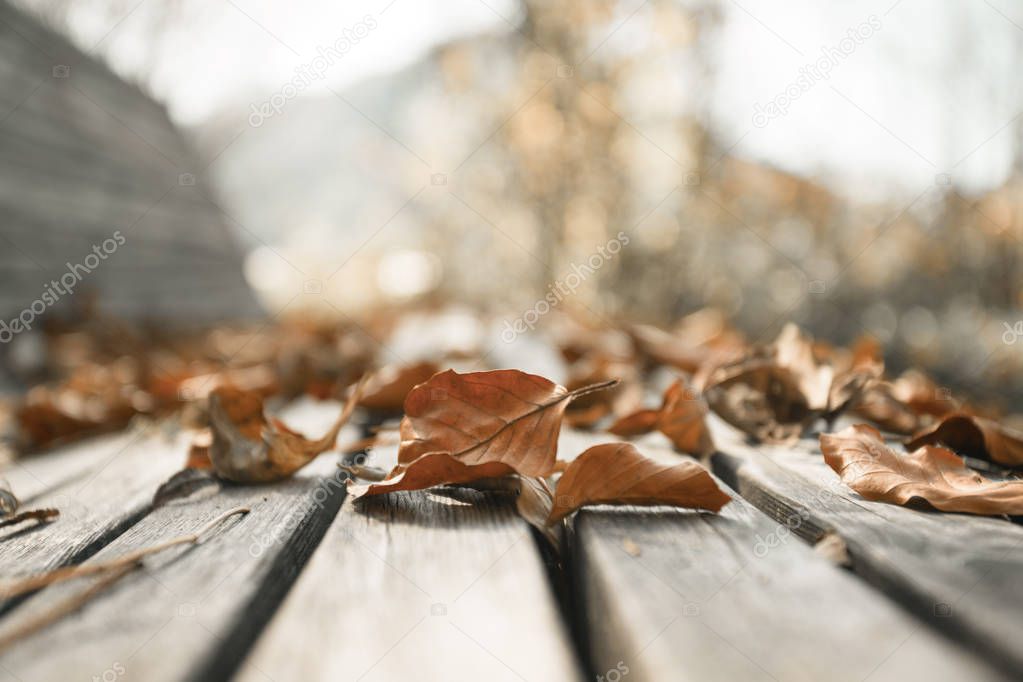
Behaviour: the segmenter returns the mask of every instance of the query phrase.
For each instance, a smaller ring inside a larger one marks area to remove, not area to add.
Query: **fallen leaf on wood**
[[[1023,515],[1023,481],[992,481],[967,468],[962,458],[946,448],[926,445],[908,454],[903,454],[886,445],[879,431],[866,424],[857,424],[834,434],[821,434],[820,441],[825,460],[847,485],[866,499],[905,506],[915,500],[923,500],[941,511],[991,515]]]
[[[954,414],[943,417],[938,423],[915,434],[906,444],[907,449],[915,449],[925,445],[943,445],[962,455],[995,462],[1012,467],[1023,465],[1023,433],[1005,427],[993,420],[966,414]]]
[[[203,468],[186,468],[173,475],[157,489],[153,499],[152,506],[156,508],[172,501],[188,499],[202,492],[206,495],[215,493],[221,489],[221,483],[211,470]]]
[[[590,447],[569,464],[556,485],[554,505],[547,520],[548,524],[556,523],[582,506],[601,504],[622,505],[666,505],[718,511],[732,498],[721,490],[706,469],[696,462],[684,461],[674,465],[665,465],[643,456],[631,443],[607,443]]]
[[[570,425],[577,428],[590,428],[606,416],[611,415],[617,417],[630,413],[641,405],[643,390],[638,371],[632,362],[597,351],[580,359],[571,367],[569,379],[565,385],[570,391],[583,388],[609,380],[617,380],[617,384],[607,390],[589,393],[578,397],[569,404],[565,416],[565,421]]]
[[[949,390],[939,386],[929,377],[920,371],[913,368],[902,373],[892,384],[892,395],[918,414],[940,417],[946,414],[957,411],[961,408],[960,403],[953,398]]]
[[[338,419],[321,439],[310,440],[290,429],[277,419],[267,419],[264,414],[262,397],[257,394],[228,387],[216,388],[210,395],[210,416],[213,439],[210,448],[210,458],[217,476],[238,483],[267,483],[287,478],[314,459],[318,455],[334,447],[338,433],[351,416],[359,400],[365,382],[361,382],[347,401]]]
[[[822,412],[827,411],[832,382],[834,378],[834,369],[828,364],[818,361],[814,353],[813,339],[801,331],[797,325],[788,322],[773,345],[775,361],[779,366],[789,370],[794,377],[810,409]]]
[[[406,397],[413,387],[428,380],[439,371],[439,367],[433,362],[420,362],[415,364],[399,366],[395,365],[382,368],[374,374],[367,384],[360,405],[371,410],[394,412],[401,412]]]
[[[819,414],[811,409],[794,374],[789,370],[779,366],[769,359],[754,359],[719,369],[711,379],[703,394],[710,408],[725,421],[759,441],[776,442],[787,442],[797,439]]]
[[[918,431],[922,423],[921,417],[895,396],[891,384],[884,382],[877,382],[865,388],[861,396],[849,406],[851,414],[866,420],[886,431],[899,434],[909,435]]]
[[[656,429],[661,413],[660,409],[644,408],[622,417],[613,423],[607,430],[613,434],[625,438],[646,434]]]
[[[210,449],[212,445],[213,437],[212,430],[207,427],[198,431],[193,437],[189,447],[188,457],[185,465],[186,469],[212,469],[213,465],[210,456]]]
[[[474,465],[467,464],[446,453],[429,453],[406,465],[399,465],[392,470],[385,480],[359,485],[348,480],[348,493],[355,499],[392,492],[418,490],[445,484],[466,483],[480,479],[504,476],[514,472],[511,467],[501,462],[490,462]]]
[[[413,388],[405,400],[405,414],[400,429],[402,439],[398,455],[399,464],[409,464],[426,454],[444,453],[468,465],[500,463],[525,476],[545,476],[552,473],[561,421],[569,400],[615,385],[613,380],[570,391],[542,377],[515,370],[501,370],[461,374],[448,370]]]
[[[519,484],[516,502],[516,507],[520,516],[539,531],[556,549],[558,546],[558,538],[554,531],[546,522],[553,506],[553,493],[544,478],[516,476]]]
[[[669,438],[677,449],[686,453],[699,456],[709,455],[716,449],[705,421],[706,410],[702,401],[686,385],[683,380],[677,380],[665,391],[663,405],[658,415],[657,428]]]

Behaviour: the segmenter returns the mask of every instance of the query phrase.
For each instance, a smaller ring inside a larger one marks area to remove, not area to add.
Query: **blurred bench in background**
[[[89,290],[102,310],[124,318],[168,321],[203,321],[259,315],[259,307],[243,279],[240,253],[227,228],[228,218],[211,199],[195,157],[161,105],[53,32],[4,2],[0,2],[0,280],[0,319],[9,324],[22,313],[30,325],[51,308],[66,308],[74,296]]]

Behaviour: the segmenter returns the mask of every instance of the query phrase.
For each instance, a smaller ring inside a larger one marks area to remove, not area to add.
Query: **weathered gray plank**
[[[148,510],[153,493],[160,483],[181,467],[187,452],[188,436],[181,432],[174,436],[137,432],[126,440],[113,439],[99,442],[103,455],[87,454],[80,457],[97,460],[78,472],[76,478],[32,498],[32,507],[56,507],[62,516],[46,526],[26,528],[16,527],[0,530],[0,574],[7,577],[50,569],[80,561],[92,555],[136,521]],[[0,602],[0,611],[9,609],[21,600]],[[57,455],[58,463],[63,455]]]
[[[1019,577],[1023,572],[1023,528],[1007,521],[971,515],[921,511],[867,501],[844,486],[824,462],[815,439],[791,447],[749,446],[735,430],[715,418],[711,423],[720,452],[714,456],[714,469],[746,498],[776,520],[793,526],[793,533],[813,543],[829,531],[839,534],[846,542],[854,571],[908,608],[924,623],[983,653],[989,660],[1016,675],[1023,669],[1023,650],[1018,646],[1023,633],[1023,592],[1019,588]]]
[[[565,681],[581,676],[529,528],[515,513],[512,499],[498,494],[454,490],[390,494],[353,505],[348,498],[301,577],[241,668],[239,680],[292,680],[497,680]],[[395,452],[384,449],[370,461],[386,468]],[[328,423],[331,412],[325,408],[320,424]]]
[[[208,541],[196,547],[176,549],[146,559],[142,569],[130,574],[78,611],[21,642],[0,657],[0,675],[27,682],[100,675],[116,663],[123,667],[119,680],[225,679],[233,669],[291,584],[335,514],[343,496],[343,480],[331,455],[325,455],[288,481],[266,486],[229,486],[214,495],[170,504],[149,512],[90,561],[107,559],[195,530],[232,507],[251,506],[249,515],[225,523]],[[0,622],[0,636],[84,587],[83,583],[50,587],[28,600]],[[301,403],[283,412],[283,419],[300,430],[318,431],[324,422],[336,418],[339,407]],[[355,438],[355,429],[347,429],[341,439]]]
[[[15,459],[0,470],[0,476],[9,482],[14,493],[24,505],[33,503],[42,495],[81,478],[86,472],[95,468],[131,443],[139,434],[133,430],[90,438],[52,450]]]
[[[594,673],[610,679],[625,666],[631,679],[726,680],[906,680],[1004,679],[994,669],[946,639],[928,630],[894,603],[820,557],[733,492],[733,499],[719,515],[666,508],[595,508],[582,510],[574,520],[572,578],[577,589],[580,619],[586,624]],[[569,459],[589,445],[614,438],[568,431],[561,436],[561,456]],[[643,453],[669,464],[680,460],[665,439],[657,434],[637,443]],[[770,537],[780,537],[777,547],[765,545]]]

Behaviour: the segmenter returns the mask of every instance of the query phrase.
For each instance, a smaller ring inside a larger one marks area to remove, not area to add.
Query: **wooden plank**
[[[44,494],[78,480],[88,471],[93,470],[129,445],[140,436],[136,430],[130,429],[119,433],[95,437],[45,452],[27,455],[14,460],[0,470],[0,476],[8,481],[14,493],[24,505],[33,504]]]
[[[733,492],[733,499],[719,515],[666,508],[628,508],[598,507],[582,510],[573,522],[571,578],[576,586],[579,620],[586,624],[593,672],[608,679],[627,668],[631,680],[847,680],[857,682],[867,679],[993,680],[1004,678],[984,662],[920,624],[893,603],[813,552]],[[588,446],[614,438],[568,431],[561,436],[561,456],[570,458]],[[656,434],[637,443],[642,452],[668,464],[683,458],[671,451],[666,439]],[[765,547],[769,537],[782,537],[777,547]]]
[[[32,507],[57,507],[62,514],[57,521],[43,526],[0,530],[0,575],[9,576],[46,570],[82,561],[91,556],[144,515],[159,484],[180,468],[187,452],[188,438],[183,432],[175,435],[139,431],[125,441],[115,439],[81,446],[86,448],[98,445],[102,455],[85,455],[96,460],[93,465],[82,470],[70,481],[33,498]],[[17,599],[0,602],[0,612],[12,609],[24,600]]]
[[[239,672],[239,680],[275,680],[358,679],[367,682],[378,680],[574,680],[581,675],[529,527],[516,515],[511,498],[497,494],[451,489],[385,495],[355,505],[348,499],[305,570]],[[372,464],[386,467],[395,454],[393,447],[374,454]],[[323,412],[321,425],[329,421],[330,409]]]
[[[212,496],[178,502],[151,511],[97,554],[91,561],[107,559],[193,531],[232,507],[250,506],[250,514],[226,523],[207,541],[195,547],[174,550],[146,559],[144,567],[122,579],[115,587],[99,595],[78,612],[25,639],[0,656],[0,680],[50,680],[102,674],[116,662],[124,668],[119,680],[226,679],[286,592],[335,515],[343,497],[344,483],[333,456],[325,455],[288,481],[264,486],[229,486]],[[68,584],[48,588],[30,599],[0,622],[0,636],[85,587]],[[304,402],[283,412],[283,418],[292,426],[312,433],[337,417],[339,406]],[[347,428],[341,440],[356,439],[356,429]],[[175,453],[179,462],[185,451]]]
[[[710,422],[720,451],[714,458],[714,469],[747,499],[777,521],[793,526],[793,533],[813,543],[829,531],[839,534],[846,542],[854,571],[914,613],[922,622],[983,653],[991,662],[1016,675],[1023,667],[1023,651],[1018,644],[1023,632],[1023,593],[1017,585],[1023,571],[1023,527],[995,518],[921,511],[864,500],[841,483],[836,475],[824,462],[816,440],[806,440],[793,447],[749,446],[735,430],[714,417]]]

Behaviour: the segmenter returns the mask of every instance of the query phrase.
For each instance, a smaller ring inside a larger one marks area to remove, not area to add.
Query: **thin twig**
[[[52,608],[30,619],[10,632],[0,636],[0,653],[5,650],[20,639],[31,635],[58,619],[79,609],[96,595],[112,585],[123,576],[139,567],[139,563],[130,563],[113,569],[107,575],[103,576],[88,588],[59,603]]]
[[[0,585],[0,597],[7,599],[40,589],[49,585],[80,577],[98,574],[132,565],[145,557],[165,550],[178,545],[200,543],[204,535],[231,516],[249,513],[250,507],[236,507],[225,512],[202,527],[198,531],[130,552],[120,557],[104,562],[64,567],[22,579],[6,585]]]

